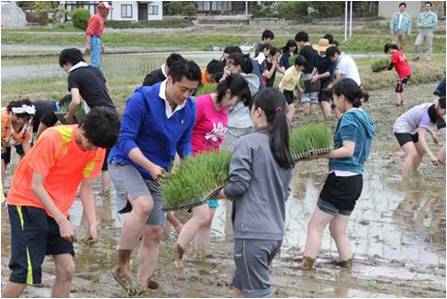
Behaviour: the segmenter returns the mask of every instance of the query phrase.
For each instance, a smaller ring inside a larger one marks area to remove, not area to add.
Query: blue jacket
[[[334,136],[334,150],[342,147],[343,140],[349,140],[355,142],[355,149],[352,157],[342,158],[332,158],[329,162],[329,171],[339,170],[342,171],[348,171],[360,174],[363,173],[364,167],[364,163],[368,158],[372,142],[372,138],[375,134],[375,127],[373,121],[363,109],[357,108],[353,108],[345,113],[338,122]]]
[[[408,13],[404,13],[402,19],[400,31],[398,28],[399,24],[399,18],[400,12],[397,12],[393,14],[393,15],[390,22],[390,31],[392,34],[402,32],[400,33],[405,33],[409,34],[411,32],[412,26],[412,22],[411,17]]]
[[[128,155],[131,150],[138,147],[150,161],[167,170],[169,170],[175,157],[176,151],[182,159],[192,153],[191,141],[192,131],[196,118],[196,107],[191,98],[187,98],[185,106],[182,109],[177,111],[168,119],[166,115],[165,106],[165,102],[159,95],[161,82],[151,86],[144,86],[137,88],[132,96],[128,99],[122,119],[120,132],[118,140],[116,144],[111,150],[108,161],[118,164],[131,164],[140,172],[145,179],[153,179],[148,171],[133,162]]]
[[[437,14],[431,11],[425,12],[425,11],[421,13],[420,12],[417,22],[417,26],[420,32],[426,33],[433,32],[438,24],[438,19]],[[423,25],[425,23],[428,25],[427,28],[424,28]]]

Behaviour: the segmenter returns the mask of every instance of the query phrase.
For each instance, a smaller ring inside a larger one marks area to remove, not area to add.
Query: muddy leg
[[[52,255],[55,262],[56,277],[52,291],[52,298],[69,298],[71,288],[73,275],[75,270],[75,265],[73,257],[71,254],[60,254],[56,255]]]
[[[180,234],[181,230],[183,229],[183,225],[176,217],[173,211],[169,211],[167,214],[167,221],[173,226],[176,231],[177,235]]]
[[[352,250],[350,242],[348,238],[347,229],[348,223],[350,217],[345,215],[338,214],[331,220],[329,228],[332,238],[335,240],[339,257],[341,261],[346,261],[352,258]]]
[[[409,174],[412,169],[417,169],[417,167],[415,167],[415,161],[420,160],[418,157],[418,152],[417,152],[415,144],[412,142],[408,142],[402,146],[402,148],[406,155],[405,159],[402,165],[402,179],[403,179],[407,178]]]
[[[200,228],[196,235],[194,239],[194,252],[196,256],[201,256],[208,242],[211,230],[211,228],[214,217],[216,210],[215,208],[210,208],[209,211],[209,216],[205,225]]]
[[[304,257],[308,257],[312,259],[315,259],[319,253],[321,248],[321,241],[323,230],[331,220],[335,217],[331,215],[322,211],[317,207],[316,207],[309,221],[305,248],[304,253]]]
[[[2,298],[18,298],[23,292],[26,287],[26,284],[17,283],[9,281],[8,281],[5,287],[4,288],[2,295]]]
[[[139,260],[138,268],[137,279],[140,285],[145,285],[149,280],[157,266],[159,257],[160,246],[160,242],[163,235],[163,229],[161,225],[145,225],[143,233],[143,237],[140,246],[138,254],[138,262]]]

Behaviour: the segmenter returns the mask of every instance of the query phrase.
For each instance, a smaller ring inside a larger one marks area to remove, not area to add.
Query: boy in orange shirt
[[[11,259],[9,265],[12,272],[9,281],[3,291],[2,297],[19,297],[28,284],[41,283],[42,270],[41,268],[45,255],[52,255],[55,263],[56,277],[52,292],[52,297],[69,297],[75,265],[73,243],[76,239],[73,228],[68,218],[69,210],[74,203],[77,189],[81,183],[80,196],[89,227],[88,233],[90,238],[96,238],[96,219],[92,188],[92,181],[101,170],[105,154],[105,149],[113,146],[118,137],[120,125],[118,115],[109,109],[97,106],[87,114],[84,122],[79,125],[72,125],[52,127],[44,131],[37,142],[19,163],[15,172],[7,198],[8,210],[11,227]]]

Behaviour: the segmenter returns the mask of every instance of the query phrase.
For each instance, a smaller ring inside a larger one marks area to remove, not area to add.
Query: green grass
[[[384,58],[384,59],[377,60],[375,61],[371,64],[371,68],[372,72],[379,72],[383,70],[389,66],[390,62],[389,60]]]
[[[165,209],[177,209],[190,206],[201,203],[204,198],[209,192],[217,187],[226,183],[229,178],[229,167],[231,160],[231,152],[227,151],[220,151],[218,152],[206,152],[194,157],[189,157],[182,161],[178,169],[166,182],[161,184],[162,191],[165,198]]]
[[[259,33],[255,34],[247,33],[236,28],[225,31],[196,29],[190,32],[155,32],[150,33],[134,32],[114,32],[104,34],[104,42],[107,47],[141,47],[148,51],[158,51],[161,49],[168,51],[189,50],[210,50],[214,47],[217,46],[222,48],[229,45],[253,44],[259,42]],[[2,30],[2,36],[1,41],[5,44],[39,44],[69,46],[85,44],[85,37],[83,33],[73,34],[77,32],[26,30]],[[388,33],[366,34],[357,34],[354,32],[352,39],[345,42],[342,34],[334,34],[335,39],[340,42],[340,47],[343,51],[350,52],[382,52],[384,44],[388,42],[390,38]],[[445,53],[446,48],[445,45],[446,40],[445,33],[436,33],[433,42],[433,49],[434,53]],[[276,38],[273,43],[276,47],[282,47],[288,39],[293,38],[294,34],[289,35],[281,35]],[[416,35],[415,33],[408,39],[405,51],[412,51]],[[309,32],[311,38],[310,43],[316,44],[322,33],[317,33]]]
[[[216,92],[216,84],[207,84],[207,85],[200,87],[197,91],[195,95],[196,96],[200,96],[206,94],[210,94]]]
[[[319,123],[311,123],[304,126],[299,127],[291,131],[289,139],[290,149],[292,156],[295,160],[303,158],[309,157],[316,154],[327,152],[332,148],[332,135],[331,131],[327,125]]]

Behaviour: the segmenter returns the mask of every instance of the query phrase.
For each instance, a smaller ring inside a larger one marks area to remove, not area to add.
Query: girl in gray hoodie
[[[235,147],[230,167],[230,180],[219,193],[219,198],[227,198],[233,201],[232,217],[235,242],[235,250],[234,257],[236,268],[232,283],[234,297],[272,297],[272,291],[269,276],[269,266],[281,247],[284,233],[285,213],[285,202],[288,196],[288,188],[291,180],[294,163],[289,150],[289,128],[285,112],[285,100],[282,94],[276,89],[266,88],[255,96],[250,113],[255,132],[241,137]]]

